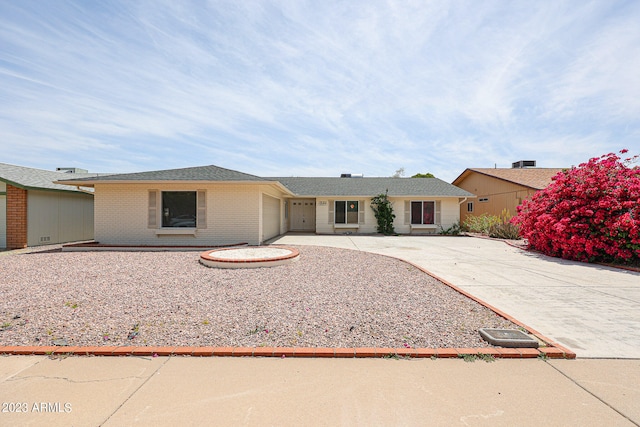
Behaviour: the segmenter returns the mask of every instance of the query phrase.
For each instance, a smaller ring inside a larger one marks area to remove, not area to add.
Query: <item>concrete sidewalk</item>
[[[610,358],[640,358],[640,274],[613,268],[564,260],[524,251],[500,241],[469,237],[437,236],[360,236],[356,235],[324,236],[289,234],[274,240],[274,244],[331,246],[354,249],[396,257],[416,264],[513,317],[576,353],[577,357]]]
[[[640,426],[640,360],[498,360],[492,363],[480,361],[469,363],[459,359],[417,360],[352,359],[199,358],[193,357],[73,357],[53,360],[45,356],[0,356],[0,399],[6,412],[0,412],[0,425],[95,426],[307,425],[508,426]]]

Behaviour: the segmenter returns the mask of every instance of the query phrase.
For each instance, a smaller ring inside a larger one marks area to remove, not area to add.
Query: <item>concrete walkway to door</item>
[[[553,340],[575,352],[579,358],[640,358],[640,274],[603,266],[568,261],[521,250],[500,241],[471,237],[435,236],[319,235],[305,235],[289,234],[273,240],[272,244],[329,246],[359,250],[391,256],[412,262],[515,318]]]

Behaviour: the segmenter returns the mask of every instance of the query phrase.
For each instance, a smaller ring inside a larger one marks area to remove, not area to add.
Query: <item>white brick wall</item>
[[[406,201],[415,201],[419,200],[432,201],[440,201],[441,217],[441,225],[445,230],[459,220],[459,207],[457,198],[432,198],[426,197],[424,198],[390,198],[393,204],[394,210],[396,217],[394,221],[394,227],[396,232],[402,234],[407,234],[411,233],[411,228],[409,224],[405,224],[404,207]],[[433,232],[437,233],[440,232],[440,227],[436,227]],[[414,229],[413,234],[418,233]]]
[[[375,233],[377,224],[375,216],[370,206],[371,198],[355,197],[338,197],[334,198],[316,198],[316,232],[320,234],[342,234],[346,232],[365,234]],[[328,216],[330,207],[338,200],[351,201],[356,200],[363,204],[365,216],[365,220],[364,224],[359,224],[358,228],[334,228],[334,224],[330,224]]]
[[[350,231],[354,233],[377,233],[377,222],[373,211],[370,206],[371,198],[364,199],[356,197],[349,197],[347,198],[316,198],[316,232],[320,234],[341,234],[346,231]],[[328,218],[329,206],[332,200],[364,200],[365,224],[360,224],[358,229],[334,229],[333,224],[329,224]],[[441,219],[442,227],[446,229],[459,220],[459,207],[457,198],[443,198],[439,199],[427,198],[423,200],[437,200],[441,202]],[[396,217],[394,221],[394,227],[396,232],[402,234],[407,234],[411,233],[410,225],[404,223],[404,204],[405,200],[421,200],[418,198],[390,198]],[[441,228],[437,227],[434,232],[439,232]]]
[[[95,241],[106,244],[141,245],[200,245],[204,246],[225,245],[244,242],[254,245],[261,244],[261,231],[262,194],[267,194],[281,199],[281,232],[286,232],[287,222],[284,217],[284,195],[276,186],[253,184],[148,184],[115,184],[97,184],[95,190]],[[156,235],[156,229],[147,228],[148,190],[173,191],[189,191],[206,190],[207,198],[207,229],[197,229],[196,235]],[[347,231],[358,233],[375,233],[377,224],[374,213],[370,207],[370,198],[316,198],[316,232],[320,234],[341,234]],[[359,225],[359,229],[336,229],[328,221],[328,216],[330,200],[364,200],[365,223]],[[441,201],[441,219],[443,228],[448,228],[459,219],[458,198],[435,199]],[[391,198],[396,216],[394,226],[397,233],[408,234],[412,231],[410,226],[404,223],[404,204],[405,198]]]
[[[182,184],[178,183],[156,184],[97,184],[95,190],[95,241],[108,244],[143,245],[202,245],[206,246],[223,245],[245,242],[255,245],[260,244],[260,194],[266,187],[271,194],[281,196],[273,187],[250,184]],[[207,229],[197,229],[196,236],[186,235],[156,235],[156,229],[147,228],[148,204],[148,190],[171,191],[187,191],[206,190],[207,198]]]

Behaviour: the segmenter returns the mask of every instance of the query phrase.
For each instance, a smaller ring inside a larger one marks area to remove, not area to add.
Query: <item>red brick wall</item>
[[[6,189],[6,219],[7,223],[6,232],[6,239],[7,249],[18,249],[27,247],[27,191],[23,189],[17,188],[7,184]]]

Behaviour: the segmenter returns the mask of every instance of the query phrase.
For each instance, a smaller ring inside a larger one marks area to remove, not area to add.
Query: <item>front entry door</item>
[[[316,212],[315,199],[293,199],[291,202],[291,231],[304,231],[315,232],[316,224]]]

